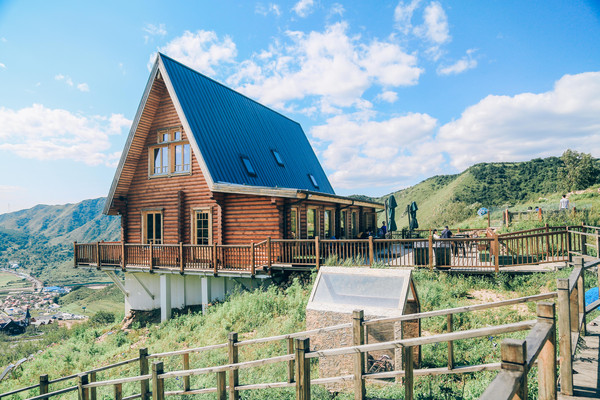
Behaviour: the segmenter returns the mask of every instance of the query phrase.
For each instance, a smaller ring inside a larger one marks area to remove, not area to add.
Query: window
[[[317,214],[316,209],[312,208],[308,208],[307,211],[307,238],[312,240],[315,236],[317,231],[317,225],[316,216]]]
[[[365,213],[365,228],[367,232],[376,233],[376,217],[375,213]]]
[[[212,242],[212,217],[210,209],[193,209],[192,226],[192,243],[199,245],[210,245]]]
[[[334,220],[333,216],[335,215],[335,211],[331,209],[325,209],[323,213],[324,219],[324,238],[329,239],[335,236],[334,233]]]
[[[148,244],[163,244],[163,224],[162,211],[143,211],[142,214],[142,221],[143,243]]]
[[[282,160],[281,156],[278,151],[274,150],[271,150],[273,155],[275,159],[277,164],[281,166],[284,166],[283,160]]]
[[[312,184],[315,188],[319,188],[319,186],[315,178],[312,174],[308,174],[308,176]]]
[[[352,212],[351,215],[351,230],[352,238],[356,238],[358,235],[358,213],[356,212]]]
[[[245,157],[241,157],[241,159],[249,176],[251,176],[255,177],[256,175],[256,173],[253,166],[250,161],[249,158]]]
[[[290,214],[290,237],[293,239],[299,239],[298,232],[298,209],[296,208],[292,208]]]
[[[345,238],[347,237],[346,226],[347,212],[345,211],[341,211],[340,220],[340,238]]]
[[[158,130],[157,135],[157,144],[149,147],[150,176],[168,176],[175,174],[190,173],[191,169],[191,152],[189,143],[183,139],[183,130],[179,127],[162,129]]]

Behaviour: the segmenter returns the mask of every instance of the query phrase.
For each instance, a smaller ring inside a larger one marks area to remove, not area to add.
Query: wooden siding
[[[259,196],[252,196],[231,194],[227,194],[224,199],[223,204],[223,233],[224,243],[229,244],[247,244],[252,241],[256,242],[264,240],[268,237],[276,239],[283,238],[283,228],[281,224],[281,218],[284,199]]]

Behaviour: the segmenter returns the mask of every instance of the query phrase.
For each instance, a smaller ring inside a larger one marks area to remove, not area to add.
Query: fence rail
[[[328,260],[340,263],[350,259],[356,265],[370,266],[447,268],[497,272],[501,269],[513,266],[568,261],[571,255],[597,255],[600,248],[600,227],[582,226],[545,227],[498,235],[491,233],[486,237],[465,237],[457,236],[450,239],[436,239],[431,236],[417,239],[361,239],[323,240],[318,237],[314,239],[267,239],[261,242],[244,245],[137,244],[115,242],[109,243],[74,244],[74,267],[104,267],[141,269],[152,271],[156,269],[175,269],[181,272],[205,271],[215,273],[234,272],[254,275],[258,273],[270,273],[273,266],[302,267],[318,267]]]

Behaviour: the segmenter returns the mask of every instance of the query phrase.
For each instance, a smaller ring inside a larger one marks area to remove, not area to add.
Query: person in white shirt
[[[561,201],[560,199],[559,208],[561,210],[568,210],[569,206],[569,201],[566,197],[566,195],[563,195]]]

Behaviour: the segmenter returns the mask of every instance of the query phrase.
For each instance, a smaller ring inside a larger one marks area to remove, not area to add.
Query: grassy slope
[[[147,347],[153,353],[226,342],[228,332],[238,331],[241,339],[271,336],[305,329],[305,308],[310,290],[296,282],[285,291],[272,287],[267,289],[233,295],[229,301],[211,307],[208,315],[192,314],[176,317],[167,322],[146,328],[136,326],[129,332],[119,331],[119,323],[106,327],[84,325],[76,327],[63,340],[56,335],[56,344],[45,344],[47,348],[32,361],[25,364],[17,379],[0,384],[0,392],[34,383],[38,374],[49,370],[52,378],[136,356],[139,347]],[[511,279],[502,273],[495,277],[461,277],[418,271],[415,276],[423,311],[483,302],[468,297],[476,290],[494,293],[503,298],[512,298],[552,290],[557,277],[568,276],[569,270],[553,274],[541,274]],[[442,393],[449,393],[450,398],[476,399],[495,373],[480,373],[455,377],[417,378],[416,389],[418,398],[443,398]],[[534,305],[465,314],[459,314],[455,320],[455,329],[476,328],[499,322],[513,322],[534,317]],[[467,341],[459,341],[455,343],[456,364],[460,365],[498,361],[499,343],[504,336]],[[283,365],[273,365],[255,369],[241,370],[240,381],[244,383],[282,381],[286,379]],[[246,346],[240,348],[240,360],[246,360],[270,357],[285,353],[283,343]],[[445,345],[433,345],[423,347],[424,367],[444,366],[447,358]],[[241,398],[254,399],[293,399],[295,393],[290,389],[276,389],[268,391],[244,391]],[[211,352],[191,356],[191,365],[195,368],[227,362],[223,350]],[[401,399],[402,387],[379,387],[368,385],[368,393],[371,398]],[[431,334],[444,332],[446,328],[445,318],[440,317],[423,320],[423,330]],[[132,366],[107,374],[100,374],[99,379],[137,374],[137,368]],[[214,385],[214,375],[192,379],[192,386]],[[181,369],[181,358],[165,359],[165,370]],[[322,388],[315,387],[313,394],[316,399],[331,398]],[[168,380],[166,390],[175,390],[181,387],[181,381]],[[124,391],[129,394],[136,390],[134,386],[125,384]],[[536,387],[532,379],[530,392],[535,395]],[[340,399],[353,398],[348,395],[340,395]],[[524,337],[521,332],[512,337]],[[314,378],[318,373],[315,365]],[[109,396],[108,390],[103,393]]]
[[[59,303],[61,306],[61,311],[88,315],[92,315],[99,311],[108,311],[119,314],[122,314],[124,307],[124,296],[116,285],[110,285],[102,289],[92,289],[85,287],[75,288],[73,291],[59,298]],[[81,307],[86,307],[85,312]]]

